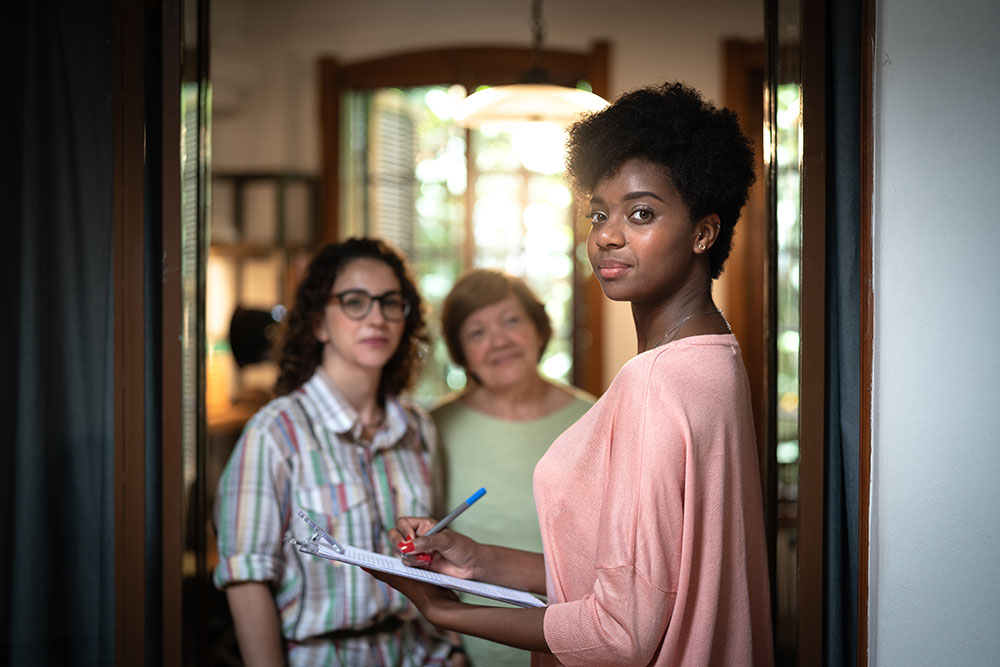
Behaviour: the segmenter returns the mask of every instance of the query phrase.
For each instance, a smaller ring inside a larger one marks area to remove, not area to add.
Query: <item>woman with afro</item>
[[[752,148],[733,113],[706,103],[697,91],[678,83],[630,91],[604,110],[584,118],[570,129],[568,171],[575,187],[589,203],[588,258],[607,298],[630,302],[638,343],[637,355],[625,364],[599,401],[553,443],[534,471],[534,494],[545,555],[480,544],[450,530],[414,539],[415,550],[433,554],[432,569],[547,594],[549,606],[536,609],[501,609],[463,604],[443,589],[390,578],[433,624],[535,651],[541,664],[592,665],[768,665],[773,662],[766,549],[749,388],[739,346],[712,297],[712,282],[723,270],[740,212],[754,178]],[[429,519],[405,518],[396,523],[401,536],[422,535],[432,524]]]

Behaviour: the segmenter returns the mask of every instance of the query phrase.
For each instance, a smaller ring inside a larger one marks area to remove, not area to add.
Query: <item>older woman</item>
[[[300,552],[282,540],[287,533],[307,541],[309,528],[294,516],[301,509],[337,539],[372,551],[393,553],[387,535],[399,515],[435,513],[431,460],[437,443],[428,416],[397,396],[411,384],[426,331],[420,296],[400,254],[379,239],[351,239],[323,247],[312,261],[295,297],[279,362],[278,397],[255,414],[246,427],[220,479],[215,503],[220,562],[214,574],[215,584],[226,591],[244,663],[248,665],[441,665],[453,648],[422,623],[404,597],[357,568],[342,567]]]
[[[464,368],[469,382],[465,390],[445,400],[431,412],[440,437],[445,470],[446,505],[452,508],[478,488],[486,487],[489,493],[474,509],[455,520],[450,527],[482,543],[506,545],[532,551],[541,551],[542,543],[534,508],[531,474],[535,466],[554,439],[589,409],[595,399],[583,391],[542,378],[537,365],[552,334],[551,324],[542,303],[521,279],[496,270],[474,269],[458,280],[444,302],[442,312],[443,335],[452,360]],[[475,637],[462,638],[472,665],[529,665],[530,653]]]
[[[462,603],[444,589],[390,577],[434,624],[542,653],[542,662],[571,665],[762,666],[773,664],[766,548],[749,388],[738,344],[712,297],[712,281],[720,274],[730,250],[733,231],[754,176],[752,149],[734,114],[706,103],[697,91],[676,83],[626,93],[609,107],[582,120],[570,130],[568,170],[577,188],[589,201],[588,255],[605,295],[614,300],[630,301],[639,353],[625,365],[594,407],[556,440],[534,470],[534,490],[545,555],[480,543],[451,530],[414,539],[415,551],[433,554],[432,569],[548,594],[549,606],[537,609],[500,609]],[[401,536],[423,535],[433,523],[427,518],[405,518],[396,523]]]

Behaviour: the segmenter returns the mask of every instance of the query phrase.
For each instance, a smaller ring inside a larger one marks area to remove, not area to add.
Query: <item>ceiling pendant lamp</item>
[[[503,123],[541,121],[567,125],[578,119],[581,114],[601,110],[609,104],[605,99],[589,91],[557,85],[541,65],[543,33],[541,17],[541,0],[533,0],[532,11],[533,42],[532,49],[532,66],[516,84],[484,88],[463,99],[458,105],[455,118],[461,125],[471,128],[478,128],[487,123]]]

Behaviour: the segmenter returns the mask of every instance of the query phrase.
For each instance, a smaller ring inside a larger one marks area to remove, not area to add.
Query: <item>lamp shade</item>
[[[567,125],[579,119],[582,114],[600,110],[609,105],[607,101],[595,94],[584,90],[546,83],[520,83],[482,89],[463,99],[458,105],[455,118],[462,126],[476,128],[488,123],[543,121]]]

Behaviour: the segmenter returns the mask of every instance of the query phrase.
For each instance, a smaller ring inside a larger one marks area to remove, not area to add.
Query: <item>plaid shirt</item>
[[[380,553],[394,553],[386,535],[399,515],[431,516],[437,481],[430,464],[437,437],[427,416],[390,398],[385,403],[385,421],[370,444],[360,440],[362,426],[356,412],[340,394],[321,368],[298,390],[269,402],[248,422],[220,478],[215,510],[220,562],[214,573],[214,583],[221,588],[232,582],[255,581],[271,583],[288,647],[290,664],[409,665],[440,664],[450,647],[442,640],[431,636],[408,601],[399,593],[359,569],[298,552],[294,545],[282,543],[286,533],[302,541],[311,537],[309,527],[295,515],[300,508],[337,540]],[[333,640],[322,636],[338,630],[363,629],[394,615],[408,619],[396,632]]]

